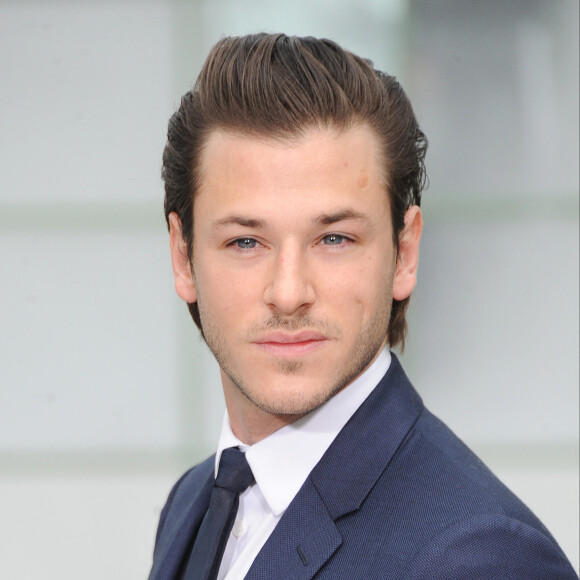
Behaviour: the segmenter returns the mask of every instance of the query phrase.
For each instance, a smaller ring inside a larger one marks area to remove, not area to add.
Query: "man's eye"
[[[348,240],[346,237],[339,234],[327,234],[322,238],[322,242],[323,244],[332,246],[333,245],[340,245],[344,243],[344,242]]]
[[[235,240],[235,242],[234,242],[238,248],[243,249],[252,249],[256,247],[257,243],[256,239],[250,238],[242,238]]]

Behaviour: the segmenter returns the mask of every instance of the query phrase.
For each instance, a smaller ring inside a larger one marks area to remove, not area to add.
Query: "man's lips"
[[[254,341],[259,344],[268,343],[293,344],[314,341],[318,341],[327,340],[326,336],[316,331],[305,330],[294,334],[281,332],[279,331],[270,333],[263,335]]]
[[[284,356],[293,356],[305,354],[316,350],[326,343],[329,338],[320,332],[309,330],[305,330],[297,333],[288,333],[279,331],[264,334],[252,342],[259,347],[272,354]]]

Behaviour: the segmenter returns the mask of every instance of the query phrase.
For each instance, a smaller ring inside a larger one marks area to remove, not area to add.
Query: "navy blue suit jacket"
[[[255,560],[246,580],[354,580],[358,579],[405,580],[549,580],[578,578],[554,539],[541,523],[485,466],[448,428],[427,410],[394,355],[389,370],[378,386],[348,422],[311,473]],[[160,519],[150,580],[173,580],[179,578],[179,571],[207,507],[212,486],[214,461],[212,457],[186,473],[173,488]]]

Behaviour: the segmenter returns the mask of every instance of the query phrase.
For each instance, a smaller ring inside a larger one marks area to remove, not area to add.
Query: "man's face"
[[[235,398],[269,415],[301,415],[318,407],[363,372],[385,345],[394,286],[398,285],[388,196],[382,181],[377,139],[367,126],[357,126],[341,133],[314,129],[293,141],[278,141],[219,131],[211,133],[201,158],[201,186],[195,200],[192,270],[176,271],[176,289],[186,302],[197,300],[206,341],[220,365],[230,416]],[[172,237],[178,238],[178,220],[173,216]]]

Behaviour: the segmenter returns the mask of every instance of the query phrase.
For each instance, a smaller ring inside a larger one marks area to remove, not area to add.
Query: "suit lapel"
[[[286,511],[272,534],[254,561],[244,580],[270,580],[274,578],[283,578],[287,580],[309,580],[332,555],[340,545],[342,541],[335,524],[311,481],[307,480],[296,498]]]
[[[157,547],[152,570],[148,580],[172,580],[177,577],[184,557],[192,542],[207,509],[214,481],[213,466],[211,461],[210,469],[204,476],[201,484],[195,491],[192,499],[187,506],[178,506],[179,501],[175,498],[171,507],[175,513],[182,514],[174,520],[168,519],[167,525],[171,527],[163,532],[163,543]],[[183,491],[184,498],[188,496],[187,491]]]
[[[275,577],[290,580],[310,580],[341,546],[343,539],[335,523],[340,517],[358,510],[423,410],[422,401],[408,380],[396,356],[392,355],[390,368],[377,387],[346,424],[312,472],[256,558],[245,580],[270,580]]]
[[[376,387],[343,428],[311,473],[310,477],[334,520],[359,508],[362,503],[390,462],[395,453],[423,411],[423,404],[404,372],[396,356],[392,354],[391,364],[386,374]]]

